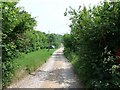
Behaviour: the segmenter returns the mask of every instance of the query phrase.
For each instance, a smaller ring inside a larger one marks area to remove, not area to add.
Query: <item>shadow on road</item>
[[[55,83],[62,84],[63,83],[68,85],[68,87],[70,87],[75,88],[79,86],[74,84],[76,83],[73,78],[70,77],[74,77],[73,73],[70,73],[68,72],[71,72],[71,68],[67,69],[57,69],[50,71],[48,71],[38,70],[36,75],[38,76],[40,81],[47,81],[45,80],[50,81],[54,81]],[[70,74],[68,75],[66,75],[67,72],[68,73]]]

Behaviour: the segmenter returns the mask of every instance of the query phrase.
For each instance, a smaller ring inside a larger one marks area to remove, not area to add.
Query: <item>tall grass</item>
[[[48,49],[42,49],[40,50],[26,54],[23,54],[18,58],[14,60],[13,64],[15,68],[15,71],[13,81],[14,81],[18,80],[27,75],[31,73],[41,66],[42,64],[46,62],[46,61],[52,54],[55,50],[56,49],[52,49],[48,51],[46,50]]]

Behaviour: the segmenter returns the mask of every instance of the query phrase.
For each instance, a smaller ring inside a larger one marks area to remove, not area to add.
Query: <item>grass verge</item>
[[[73,70],[79,80],[80,86],[81,84],[83,88],[86,88],[84,83],[83,82],[84,77],[81,76],[81,71],[80,73],[81,65],[80,64],[78,55],[77,55],[73,52],[68,52],[65,50],[64,49],[64,54],[67,59],[69,60],[73,67]]]
[[[46,61],[52,54],[56,49],[51,49],[48,53],[47,49],[42,49],[40,50],[26,54],[23,54],[18,58],[14,60],[13,64],[15,68],[15,72],[14,77],[12,82],[14,82],[24,77],[34,71],[38,68],[44,63],[46,62]]]

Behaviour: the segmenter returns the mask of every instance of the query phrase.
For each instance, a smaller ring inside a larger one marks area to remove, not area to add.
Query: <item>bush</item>
[[[120,73],[118,69],[120,68],[119,64],[116,64],[116,58],[115,54],[120,45],[120,40],[119,35],[120,37],[120,30],[119,32],[120,26],[120,20],[119,22],[120,14],[120,2],[104,2],[100,5],[96,7],[90,8],[87,10],[85,6],[83,9],[84,10],[78,9],[77,11],[73,9],[72,9],[68,12],[71,16],[70,20],[72,22],[70,26],[71,30],[71,33],[67,35],[64,35],[64,37],[65,55],[68,57],[73,57],[71,58],[70,58],[72,62],[75,59],[72,59],[72,58],[78,57],[78,58],[74,64],[74,68],[75,67],[77,66],[76,70],[84,84],[87,86],[85,87],[102,88],[116,88],[120,87],[120,82],[119,77],[120,79]],[[75,57],[73,54],[73,53],[76,55]]]
[[[33,18],[30,14],[23,9],[23,7],[21,10],[21,7],[16,7],[17,3],[18,2],[2,2],[0,5],[1,5],[2,11],[2,33],[1,32],[0,35],[2,34],[2,74],[2,83],[3,87],[6,87],[11,81],[14,73],[14,69],[17,67],[14,67],[13,63],[13,59],[14,61],[16,57],[17,59],[19,55],[20,56],[21,53],[25,53],[26,54],[40,49],[41,48],[43,49],[47,47],[48,45],[49,39],[48,41],[48,36],[50,36],[52,37],[51,42],[52,43],[57,47],[58,47],[61,41],[59,40],[57,40],[61,38],[61,35],[53,34],[47,34],[43,32],[35,30],[34,29],[34,25],[35,27],[37,23],[34,16]]]

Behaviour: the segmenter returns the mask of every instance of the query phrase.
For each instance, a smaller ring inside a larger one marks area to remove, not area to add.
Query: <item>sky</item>
[[[96,5],[101,1],[104,1],[102,0],[28,0],[30,1],[26,0],[20,0],[20,1],[17,6],[24,7],[25,11],[26,11],[32,15],[32,17],[36,17],[37,25],[35,28],[35,29],[43,32],[50,33],[63,34],[70,33],[70,29],[69,26],[70,22],[69,17],[65,17],[64,14],[64,13],[67,7],[69,10],[69,6],[73,7],[72,8],[77,10],[79,7],[80,6],[84,7],[83,6],[85,5],[87,7],[91,6]]]

